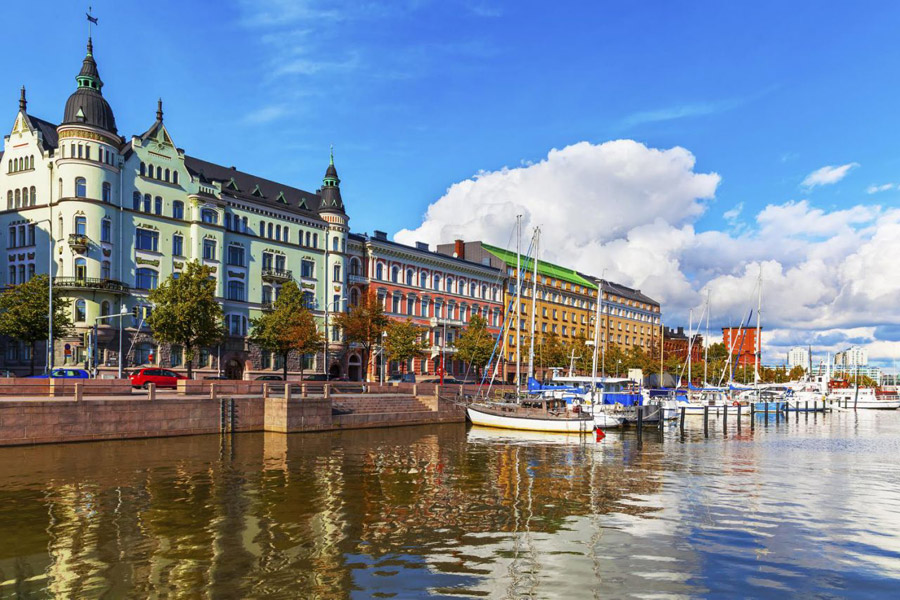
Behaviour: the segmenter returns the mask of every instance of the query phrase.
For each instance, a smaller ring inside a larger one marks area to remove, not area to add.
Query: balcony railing
[[[267,281],[278,282],[285,282],[293,279],[292,270],[280,269],[269,267],[264,267],[262,270],[262,278]]]
[[[430,321],[431,327],[436,327],[445,325],[449,327],[461,327],[465,324],[460,320],[446,318],[432,317]]]
[[[261,310],[264,311],[273,311],[275,307],[274,306],[274,301],[270,301],[268,302],[262,302],[261,305]]]
[[[350,284],[367,284],[369,281],[367,277],[363,275],[355,274],[349,274],[348,279]]]
[[[96,290],[109,292],[119,294],[124,294],[129,293],[129,287],[123,283],[112,279],[92,278],[64,277],[54,277],[53,282],[54,287],[61,289]]]
[[[86,251],[90,244],[90,239],[86,235],[73,233],[68,235],[68,243],[70,248],[80,253]]]
[[[448,346],[432,345],[429,350],[430,350],[430,357],[433,358],[440,355],[442,352],[446,355],[453,354],[457,352],[457,348],[454,346]]]

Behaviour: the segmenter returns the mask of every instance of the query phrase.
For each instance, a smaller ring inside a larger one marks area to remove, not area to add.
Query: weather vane
[[[89,25],[89,39],[92,33],[91,28],[92,24],[98,25],[98,18],[92,16],[92,7],[89,5],[89,9],[86,15]]]

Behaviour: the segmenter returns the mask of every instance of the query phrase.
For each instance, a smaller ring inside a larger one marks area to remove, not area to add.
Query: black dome
[[[67,100],[64,113],[63,124],[73,124],[77,123],[94,126],[113,133],[117,133],[115,118],[111,107],[98,91],[90,88],[79,88]]]

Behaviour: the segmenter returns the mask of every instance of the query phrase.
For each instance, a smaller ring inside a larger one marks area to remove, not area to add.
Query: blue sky
[[[319,186],[332,142],[354,230],[417,230],[427,209],[453,186],[478,174],[539,163],[555,148],[627,138],[652,149],[686,148],[695,161],[691,173],[718,174],[720,181],[689,220],[668,219],[673,231],[718,232],[736,243],[766,245],[759,216],[768,206],[802,206],[803,219],[820,210],[829,227],[803,231],[797,250],[809,264],[822,249],[816,243],[836,237],[834,221],[857,218],[853,240],[863,239],[881,212],[897,207],[898,186],[869,195],[866,189],[898,183],[900,111],[895,108],[898,84],[900,4],[893,2],[838,3],[808,2],[495,2],[479,0],[372,2],[258,0],[119,2],[92,0],[100,24],[94,33],[95,53],[122,135],[142,132],[153,120],[156,97],[164,98],[167,124],[177,143],[191,154],[311,190]],[[83,5],[58,1],[6,6],[7,41],[10,51],[0,86],[12,122],[20,84],[28,87],[29,113],[58,121],[83,56],[86,28]],[[608,268],[623,281],[652,291],[669,303],[676,321],[702,300],[704,287],[724,277],[736,278],[768,257],[757,253],[752,260],[712,266],[678,254],[677,263],[691,290],[675,291],[621,259],[596,259],[589,268]],[[845,286],[811,303],[836,311]],[[560,177],[549,190],[545,203],[567,195],[569,180]],[[865,323],[853,318],[840,325],[846,339],[856,339]],[[774,323],[799,340],[789,314]],[[816,186],[802,184],[809,175],[829,165]],[[614,240],[609,239],[596,252],[616,258]],[[822,324],[809,316],[800,330],[822,329]],[[897,324],[892,315],[871,325],[887,328]],[[800,264],[774,256],[785,271]],[[626,202],[621,210],[640,211],[642,207]],[[896,342],[884,356],[900,353]]]

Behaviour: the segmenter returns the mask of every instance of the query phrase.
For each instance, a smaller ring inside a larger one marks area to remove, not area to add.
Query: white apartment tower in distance
[[[808,347],[792,347],[787,354],[787,365],[789,369],[799,366],[805,369],[809,368],[810,353]]]
[[[867,366],[868,360],[868,354],[865,348],[858,346],[853,346],[845,350],[836,353],[834,359],[834,365],[838,367],[854,367],[858,366],[863,367]]]

